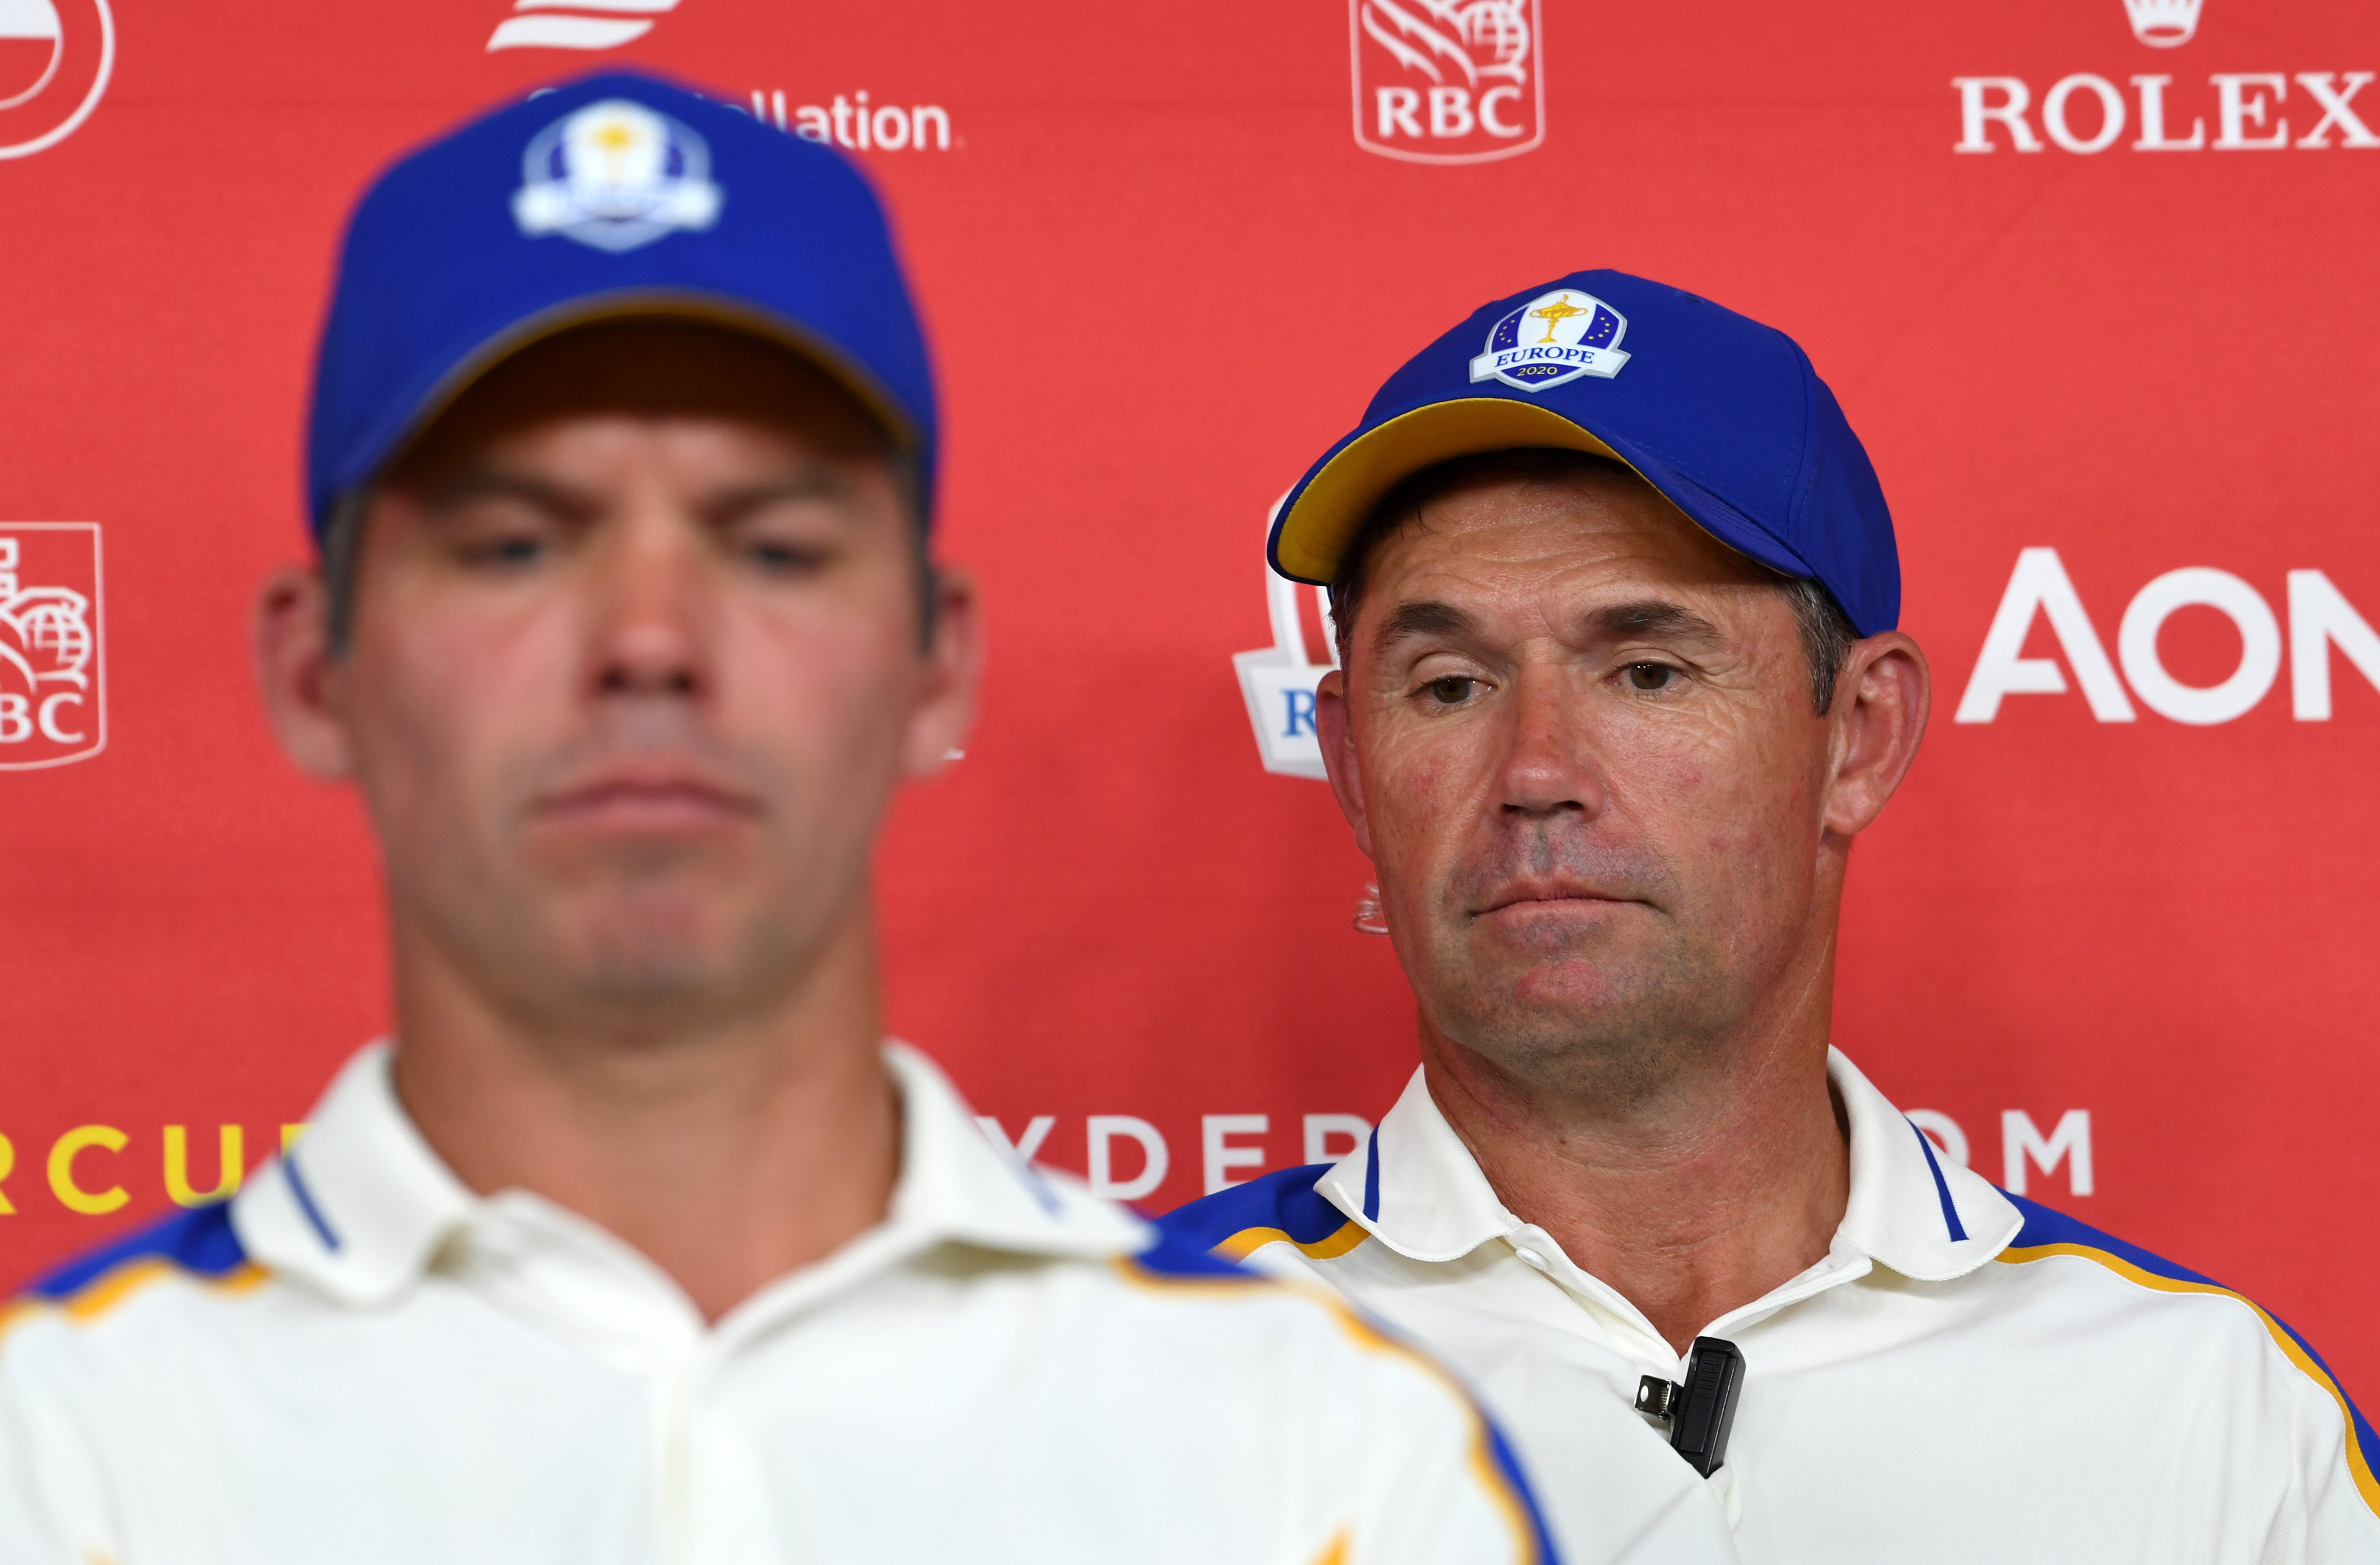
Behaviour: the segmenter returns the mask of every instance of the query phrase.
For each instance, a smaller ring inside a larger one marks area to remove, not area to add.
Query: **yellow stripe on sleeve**
[[[264,1268],[251,1260],[218,1277],[192,1271],[154,1256],[133,1258],[96,1277],[61,1301],[33,1296],[19,1297],[0,1310],[0,1340],[4,1340],[14,1328],[37,1316],[55,1314],[84,1325],[100,1317],[150,1284],[168,1277],[179,1278],[218,1292],[242,1292],[260,1285],[271,1275]]]
[[[1351,1219],[1333,1233],[1312,1243],[1295,1241],[1282,1228],[1269,1226],[1253,1227],[1237,1231],[1212,1247],[1212,1253],[1236,1262],[1245,1259],[1253,1252],[1273,1243],[1289,1243],[1312,1260],[1330,1260],[1349,1253],[1362,1244],[1369,1235],[1361,1224]]]
[[[1129,1280],[1145,1287],[1213,1292],[1234,1291],[1244,1297],[1260,1298],[1286,1292],[1320,1307],[1359,1348],[1396,1358],[1419,1368],[1450,1394],[1469,1422],[1468,1464],[1513,1535],[1515,1565],[1546,1565],[1537,1542],[1537,1530],[1530,1513],[1494,1455],[1489,1424],[1470,1393],[1432,1358],[1383,1333],[1354,1310],[1317,1285],[1252,1275],[1242,1277],[1173,1277],[1146,1268],[1131,1257],[1118,1257],[1113,1265]],[[1318,1244],[1335,1244],[1345,1236],[1346,1228]],[[1281,1233],[1280,1230],[1245,1230],[1234,1240],[1250,1233]],[[1352,1220],[1346,1227],[1356,1231],[1360,1244],[1363,1230]],[[1334,1557],[1327,1554],[1318,1565],[1329,1565]]]
[[[2143,1288],[2168,1293],[2213,1295],[2235,1300],[2252,1309],[2283,1353],[2303,1373],[2324,1389],[2338,1405],[2343,1421],[2345,1448],[2352,1477],[2367,1506],[2380,1515],[2380,1486],[2358,1435],[2353,1409],[2336,1381],[2271,1315],[2247,1296],[2216,1284],[2162,1277],[2107,1251],[2070,1243],[2006,1249],[1996,1258],[2002,1263],[2022,1264],[2061,1255],[2090,1260]]]

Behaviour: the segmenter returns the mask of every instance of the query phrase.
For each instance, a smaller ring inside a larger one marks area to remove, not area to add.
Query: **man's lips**
[[[1567,881],[1513,886],[1500,891],[1476,911],[1481,916],[1510,911],[1523,913],[1540,908],[1548,911],[1592,906],[1613,906],[1643,900],[1607,890]]]
[[[540,823],[633,831],[660,831],[707,828],[754,818],[759,812],[757,803],[747,795],[701,774],[679,770],[647,770],[607,773],[579,781],[540,796],[532,805],[532,814]]]

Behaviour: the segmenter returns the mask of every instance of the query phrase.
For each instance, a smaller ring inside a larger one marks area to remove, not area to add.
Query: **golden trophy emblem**
[[[1590,313],[1586,309],[1572,304],[1565,294],[1559,297],[1553,302],[1529,312],[1532,318],[1544,319],[1548,323],[1546,334],[1536,346],[1557,344],[1556,327],[1563,321]]]

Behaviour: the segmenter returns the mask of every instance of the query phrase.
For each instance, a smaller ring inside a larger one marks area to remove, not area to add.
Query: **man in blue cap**
[[[0,1558],[12,1565],[869,1561],[1233,1561],[1516,1565],[1548,1557],[1531,1503],[1493,1430],[1444,1375],[1332,1304],[1159,1242],[1141,1219],[999,1151],[922,1055],[881,1041],[868,865],[889,795],[940,766],[965,729],[976,668],[971,590],[927,552],[937,431],[925,350],[880,211],[842,157],[652,79],[611,75],[507,106],[399,163],[365,197],[348,234],[315,384],[309,484],[321,561],[270,583],[255,627],[259,678],[285,749],[309,773],[358,785],[384,851],[397,1037],[347,1064],[296,1146],[226,1205],[182,1215],[51,1277],[0,1317]]]
[[[1330,588],[1339,667],[1319,685],[1317,726],[1336,798],[1378,871],[1381,913],[1417,1001],[1421,1068],[1368,1141],[1338,1164],[1280,1171],[1175,1213],[1172,1231],[1237,1259],[1327,1280],[1465,1372],[1512,1432],[1566,1551],[1592,1559],[1617,1466],[1726,1522],[1743,1561],[2124,1559],[2235,1564],[2380,1559],[2372,1433],[2309,1348],[2271,1316],[2209,1280],[1996,1188],[1939,1151],[1828,1041],[1838,916],[1853,840],[1879,816],[1915,758],[1930,700],[1925,659],[1899,625],[1900,575],[1892,525],[1874,471],[1830,392],[1786,336],[1689,294],[1615,272],[1583,272],[1489,305],[1411,360],[1281,503],[1270,545],[1278,571]],[[1633,1406],[1647,1468],[1595,1434],[1600,1411]]]

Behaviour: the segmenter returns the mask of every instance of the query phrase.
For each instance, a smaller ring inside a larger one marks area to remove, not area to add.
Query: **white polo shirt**
[[[384,1049],[359,1054],[322,1101],[307,1139],[225,1206],[184,1214],[39,1286],[0,1322],[0,1559],[9,1565],[752,1565],[791,1561],[1275,1562],[1279,1565],[1512,1565],[1541,1557],[1535,1514],[1493,1432],[1445,1375],[1330,1301],[1160,1244],[1140,1219],[996,1151],[947,1083],[918,1055],[887,1049],[904,1104],[902,1165],[889,1219],[828,1258],[765,1288],[714,1326],[645,1257],[587,1221],[524,1192],[475,1197],[432,1155],[395,1100]]]
[[[1463,1373],[1512,1437],[1567,1559],[1589,1565],[1633,1504],[1661,1510],[1683,1489],[1733,1527],[1733,1557],[1743,1561],[1954,1565],[2040,1560],[2229,1565],[2380,1560],[2380,1489],[2373,1474],[2374,1436],[2308,1346],[2247,1299],[2050,1210],[2011,1196],[1946,1159],[1839,1052],[1829,1073],[1850,1120],[1851,1197],[1828,1256],[1806,1271],[1703,1329],[1742,1348],[1746,1372],[1724,1467],[1706,1483],[1666,1446],[1666,1428],[1636,1414],[1632,1438],[1667,1472],[1616,1494],[1610,1477],[1624,1468],[1587,1410],[1631,1407],[1641,1375],[1682,1379],[1682,1361],[1625,1297],[1572,1264],[1548,1235],[1506,1209],[1416,1075],[1368,1143],[1338,1164],[1282,1171],[1187,1207],[1164,1221],[1176,1235],[1278,1271],[1322,1278]]]

